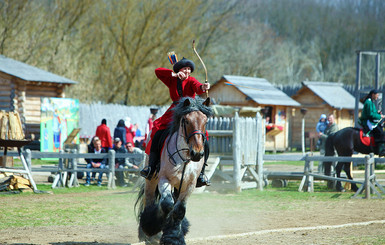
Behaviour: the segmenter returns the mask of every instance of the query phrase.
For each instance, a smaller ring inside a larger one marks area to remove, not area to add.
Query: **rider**
[[[382,115],[377,109],[375,103],[379,96],[379,94],[378,90],[374,89],[369,92],[369,93],[366,97],[364,102],[364,106],[362,111],[361,116],[359,119],[361,125],[364,129],[364,131],[368,134],[373,131],[374,140],[378,142],[382,141],[383,129],[380,127],[378,127],[378,124],[381,119],[385,117],[385,115]],[[385,155],[385,149],[381,149],[383,150],[379,150],[380,155]]]
[[[195,70],[195,64],[190,60],[183,58],[183,59],[175,63],[172,70],[164,68],[157,68],[155,71],[156,76],[169,88],[169,93],[173,103],[165,113],[161,117],[154,121],[150,140],[147,145],[145,151],[149,156],[149,165],[140,171],[142,177],[151,180],[158,166],[160,159],[161,145],[165,136],[163,134],[167,132],[167,128],[173,117],[173,112],[172,110],[178,102],[181,97],[190,97],[195,98],[195,94],[202,94],[210,89],[210,83],[201,84],[197,79],[189,75]],[[197,187],[205,185],[210,185],[210,183],[204,174],[204,165],[197,181]]]

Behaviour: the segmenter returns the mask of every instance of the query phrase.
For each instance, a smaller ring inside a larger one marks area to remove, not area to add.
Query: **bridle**
[[[185,159],[180,153],[182,151],[191,151],[189,150],[191,149],[187,148],[178,149],[178,144],[176,144],[176,151],[172,154],[170,153],[169,148],[169,144],[171,137],[171,135],[170,135],[167,142],[167,150],[169,157],[170,162],[173,162],[175,167],[176,165],[177,167],[177,163],[174,158],[174,155],[177,154],[182,160],[183,167],[182,174],[178,190],[175,190],[174,196],[175,200],[178,199],[182,186],[185,172],[186,166],[192,160],[189,158]],[[183,129],[183,134],[185,135],[181,135],[185,140],[186,144],[188,145],[189,140],[195,135],[202,135],[203,142],[203,146],[205,144],[207,139],[205,133],[204,133],[200,130],[195,130],[187,136],[186,119],[184,116],[181,120],[181,122]],[[179,136],[179,129],[177,132],[176,140],[176,142]]]
[[[195,135],[201,135],[203,140],[203,145],[204,145],[207,139],[206,136],[206,134],[200,130],[195,130],[189,134],[187,136],[186,119],[184,116],[181,120],[181,124],[183,128],[183,134],[185,135],[181,135],[185,140],[186,144],[188,145],[190,139]],[[191,149],[187,148],[178,149],[178,144],[176,144],[176,150],[175,152],[171,154],[169,150],[169,141],[171,137],[170,135],[168,142],[167,143],[167,151],[170,159],[174,164],[176,167],[177,163],[174,158],[175,153],[176,155],[177,153],[181,160],[182,158],[182,163],[188,164],[191,160],[190,158],[185,158],[179,153],[182,151],[191,151],[189,150]],[[179,131],[178,129],[176,139],[178,139],[179,135]]]

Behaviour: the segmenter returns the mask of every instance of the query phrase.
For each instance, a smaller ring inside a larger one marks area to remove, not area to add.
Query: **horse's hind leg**
[[[350,162],[346,162],[344,165],[344,170],[348,178],[349,179],[353,180],[353,177],[352,179],[350,168],[351,164]],[[355,193],[358,189],[358,188],[356,184],[355,183],[351,183],[351,188]]]

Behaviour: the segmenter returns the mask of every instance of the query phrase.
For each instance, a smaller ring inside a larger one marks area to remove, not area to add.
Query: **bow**
[[[196,54],[202,64],[205,71],[206,78],[205,83],[208,83],[207,70],[205,65],[203,61],[199,55],[195,48],[195,41],[194,39],[192,45],[194,53]],[[206,90],[206,97],[208,97],[208,90]]]

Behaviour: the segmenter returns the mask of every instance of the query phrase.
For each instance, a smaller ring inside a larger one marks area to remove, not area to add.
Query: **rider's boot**
[[[159,158],[157,153],[155,152],[150,152],[149,158],[149,162],[148,166],[147,166],[140,171],[141,176],[147,179],[147,180],[151,180],[153,175],[154,175],[155,171],[157,167],[158,161],[159,163]]]
[[[202,168],[201,172],[197,180],[196,187],[209,186],[211,185],[211,183],[207,177],[204,173],[205,167],[206,165],[204,164]]]

